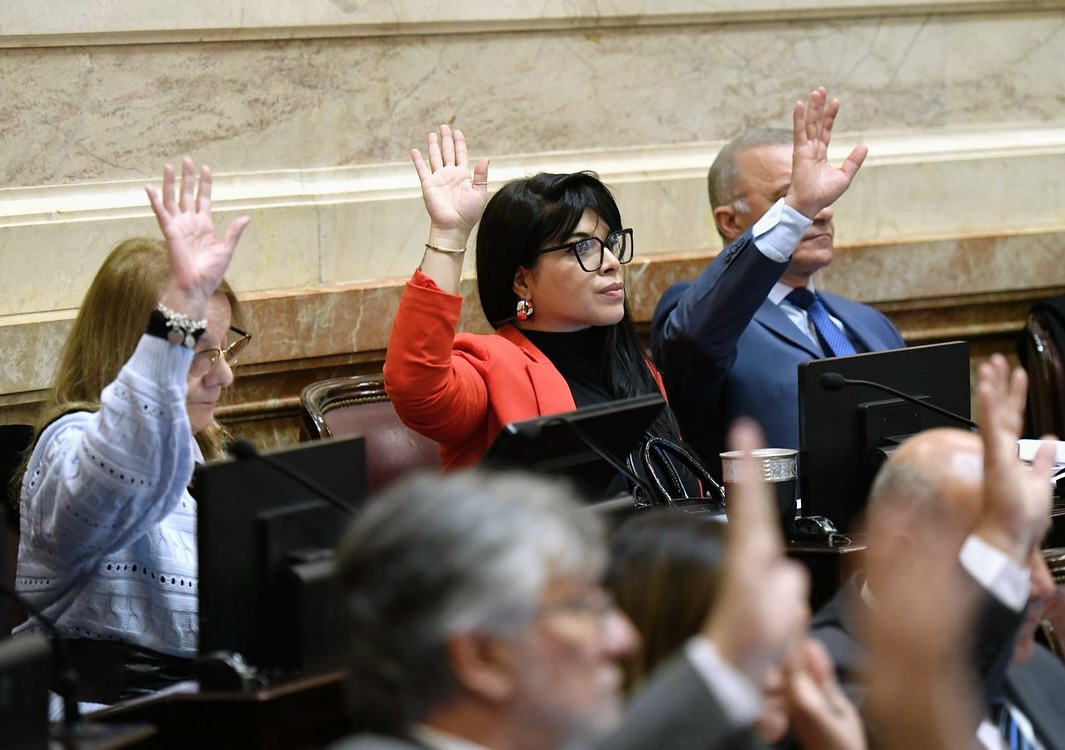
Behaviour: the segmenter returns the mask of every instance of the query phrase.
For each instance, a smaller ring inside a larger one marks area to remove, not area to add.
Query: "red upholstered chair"
[[[1030,425],[1029,433],[1035,436],[1052,433],[1065,439],[1065,365],[1062,353],[1055,344],[1050,332],[1050,325],[1047,315],[1043,311],[1035,310],[1028,315],[1023,336],[1023,345],[1027,351],[1027,367],[1030,380],[1028,404]]]
[[[1065,658],[1062,648],[1065,637],[1065,632],[1058,631],[1048,620],[1043,619],[1036,633],[1036,640],[1044,645],[1060,658]],[[1059,586],[1065,585],[1065,548],[1048,548],[1041,550],[1055,582]]]
[[[400,420],[385,392],[381,375],[334,378],[313,383],[305,387],[301,393],[302,421],[302,440],[359,436],[365,438],[368,492],[374,493],[392,481],[410,472],[422,469],[439,469],[441,465],[438,444],[405,426]]]

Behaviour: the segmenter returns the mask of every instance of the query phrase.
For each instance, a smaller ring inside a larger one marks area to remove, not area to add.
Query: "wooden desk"
[[[824,542],[788,540],[785,545],[788,556],[804,564],[810,572],[810,610],[815,611],[836,593],[845,581],[860,569],[866,547],[865,534],[846,534],[851,541],[848,545],[831,546]]]
[[[156,726],[156,734],[137,745],[137,749],[168,750],[186,750],[194,747],[248,750],[307,750],[321,747],[349,732],[345,711],[344,685],[346,672],[331,673],[298,679],[274,686],[249,692],[203,692],[173,693],[114,706],[91,715],[93,722],[145,722]]]

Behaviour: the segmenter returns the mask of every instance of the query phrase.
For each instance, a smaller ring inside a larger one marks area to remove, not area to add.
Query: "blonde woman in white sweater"
[[[21,481],[20,532],[16,588],[26,601],[52,621],[70,642],[81,677],[79,700],[104,704],[142,694],[191,675],[198,642],[196,508],[187,490],[195,463],[222,455],[222,432],[213,415],[220,392],[234,380],[230,365],[249,339],[239,328],[238,302],[223,277],[248,218],[234,220],[222,239],[216,238],[210,206],[212,180],[209,168],[202,167],[197,181],[192,160],[184,159],[178,186],[172,166],[165,167],[161,196],[153,187],[146,188],[165,240],[130,239],[114,248],[91,284],[62,353],[53,390],[45,404]],[[15,629],[15,633],[43,630],[32,617]]]

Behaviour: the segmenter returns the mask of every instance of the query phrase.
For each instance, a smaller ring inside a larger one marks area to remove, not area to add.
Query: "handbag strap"
[[[645,442],[640,451],[641,460],[648,480],[657,494],[658,505],[665,504],[671,508],[676,508],[676,500],[707,499],[707,489],[716,492],[718,501],[724,504],[724,491],[720,484],[714,480],[705,466],[687,447],[662,437],[652,436]],[[688,469],[699,481],[703,488],[703,495],[694,499],[689,496],[677,466],[677,462]]]

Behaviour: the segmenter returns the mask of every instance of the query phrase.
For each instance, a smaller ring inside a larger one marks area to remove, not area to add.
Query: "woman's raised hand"
[[[175,196],[175,176],[173,166],[168,163],[164,169],[162,197],[151,184],[145,188],[167,245],[170,263],[170,283],[161,300],[167,307],[193,318],[202,317],[208,303],[222,279],[242,233],[250,221],[248,216],[237,218],[228,226],[222,239],[217,238],[211,213],[212,174],[208,166],[201,166],[198,185],[192,160],[186,156],[183,161],[179,196]]]
[[[430,243],[453,248],[464,247],[474,227],[481,217],[487,202],[487,175],[489,160],[484,158],[476,164],[471,174],[466,143],[462,132],[445,124],[440,126],[440,134],[428,133],[428,163],[418,149],[412,149],[411,156],[420,180],[424,203],[431,220]]]

